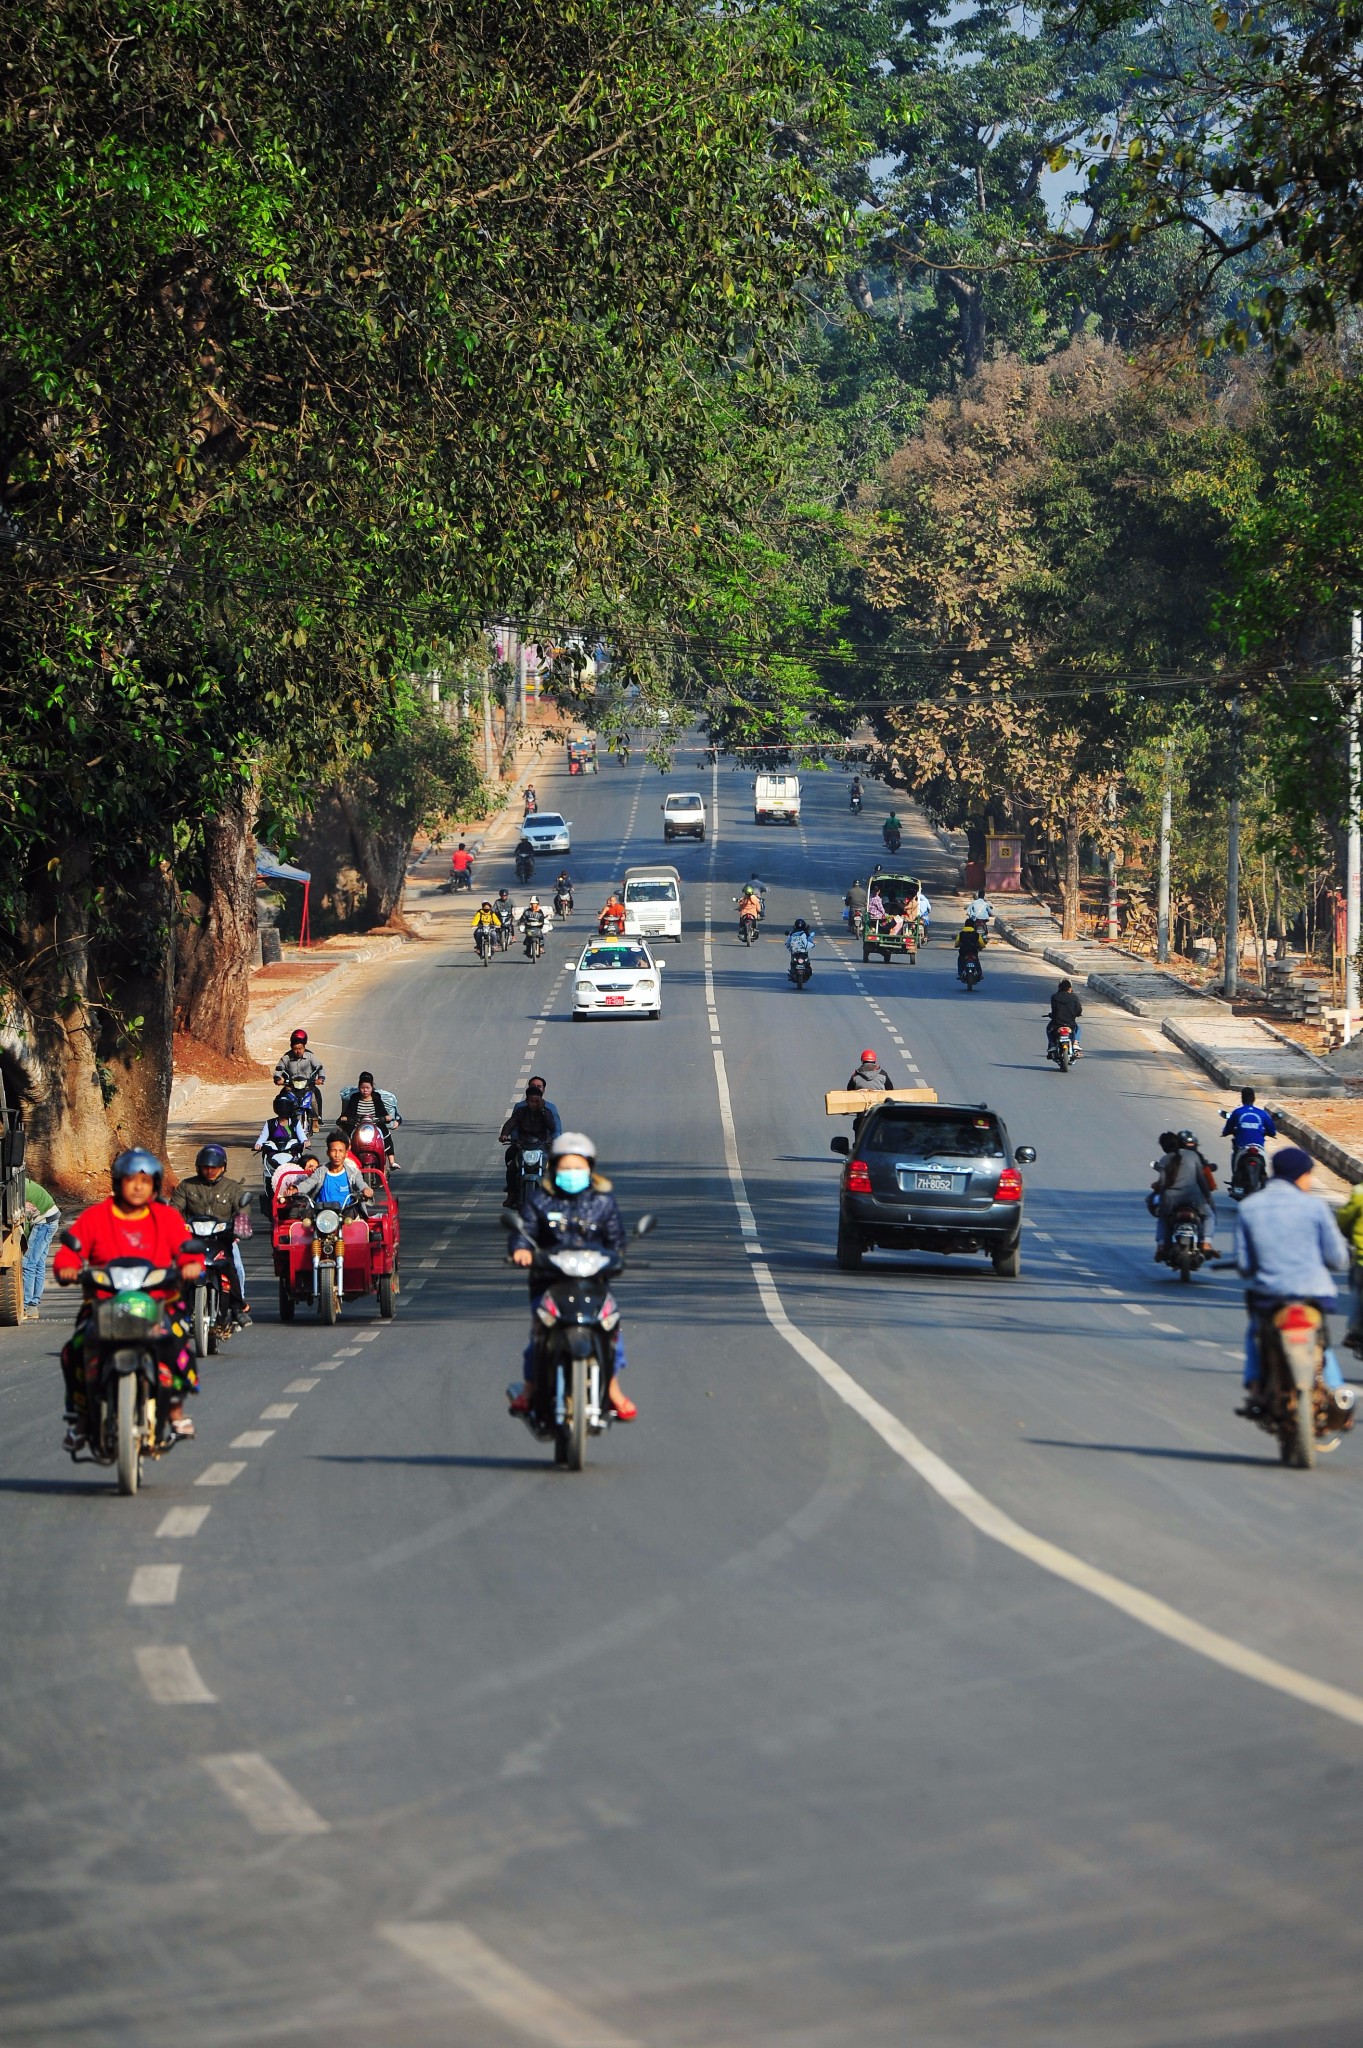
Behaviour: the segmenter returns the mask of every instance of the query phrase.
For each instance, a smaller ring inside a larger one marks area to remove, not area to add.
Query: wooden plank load
[[[912,1102],[935,1103],[939,1097],[934,1089],[923,1087],[910,1088],[896,1088],[884,1091],[850,1089],[828,1090],[825,1095],[826,1114],[831,1115],[857,1114],[888,1102]]]

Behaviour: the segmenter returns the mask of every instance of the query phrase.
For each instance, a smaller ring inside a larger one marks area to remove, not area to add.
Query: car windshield
[[[671,902],[676,900],[676,885],[669,881],[654,881],[634,882],[626,885],[625,901],[639,903]]]
[[[669,797],[666,802],[666,808],[670,810],[693,810],[702,808],[702,800],[699,795],[682,795]]]
[[[580,966],[580,971],[631,969],[639,970],[650,966],[649,955],[641,948],[593,948],[584,954]]]
[[[564,821],[561,815],[546,812],[542,812],[532,817],[527,824],[527,829],[559,829],[563,827]]]
[[[993,1116],[955,1113],[928,1115],[918,1112],[905,1115],[887,1111],[875,1117],[858,1149],[880,1154],[890,1153],[902,1158],[1003,1157],[1004,1149],[1000,1127]]]

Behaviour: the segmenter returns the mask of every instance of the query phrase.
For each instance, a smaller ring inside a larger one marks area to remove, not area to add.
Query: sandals
[[[622,1394],[614,1399],[612,1406],[613,1413],[616,1420],[623,1423],[633,1422],[637,1417],[638,1411],[637,1406],[628,1396]]]
[[[169,1425],[171,1431],[175,1438],[182,1440],[193,1439],[196,1435],[195,1425],[192,1419],[184,1415],[170,1418]]]
[[[530,1391],[522,1384],[513,1384],[506,1389],[507,1394],[509,1413],[515,1416],[522,1417],[528,1415],[530,1408]]]

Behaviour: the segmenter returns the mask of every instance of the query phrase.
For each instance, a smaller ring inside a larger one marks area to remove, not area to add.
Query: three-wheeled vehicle
[[[344,1303],[374,1295],[381,1318],[392,1319],[399,1285],[400,1237],[398,1207],[385,1172],[382,1136],[373,1126],[361,1126],[352,1139],[352,1154],[363,1171],[368,1190],[365,1216],[357,1203],[342,1209],[296,1195],[300,1174],[283,1174],[275,1187],[272,1243],[281,1321],[292,1321],[299,1303],[314,1306],[320,1322],[335,1324]],[[363,1145],[366,1128],[377,1144]]]
[[[877,868],[868,882],[868,894],[880,894],[886,916],[873,921],[868,913],[863,920],[861,934],[864,962],[868,962],[874,952],[878,952],[886,964],[895,956],[906,957],[911,965],[915,963],[917,951],[925,936],[923,921],[918,910],[919,884],[916,878],[904,874],[888,873]]]
[[[595,774],[598,768],[596,742],[594,738],[578,737],[567,740],[568,767],[570,775]]]

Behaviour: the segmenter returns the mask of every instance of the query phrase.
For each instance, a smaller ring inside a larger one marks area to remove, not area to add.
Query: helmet
[[[304,1030],[298,1029],[291,1033],[290,1042],[291,1045],[300,1043],[306,1045],[308,1041],[308,1033]]]
[[[590,1138],[583,1133],[564,1131],[551,1145],[551,1158],[557,1159],[566,1155],[581,1156],[593,1162],[596,1158],[596,1149]]]
[[[111,1170],[111,1182],[115,1196],[119,1193],[123,1180],[134,1173],[147,1173],[153,1178],[154,1192],[158,1197],[161,1190],[163,1170],[160,1160],[144,1148],[133,1148],[122,1151],[114,1160]]]
[[[797,918],[794,922],[793,929],[796,931],[807,932],[808,928],[806,921],[802,918]]]
[[[227,1151],[221,1144],[212,1143],[202,1147],[196,1155],[195,1164],[196,1171],[201,1173],[208,1168],[225,1168],[228,1163]]]
[[[481,905],[481,909],[486,910],[492,908],[490,899],[484,899]]]
[[[862,1063],[874,1063],[877,1057],[874,1049],[863,1049],[860,1057]]]
[[[1195,1148],[1198,1142],[1195,1134],[1189,1129],[1179,1130],[1177,1137],[1180,1145],[1186,1148]]]
[[[536,895],[532,894],[529,900],[529,907],[539,907],[538,903],[538,899]]]
[[[295,1113],[297,1105],[288,1093],[281,1091],[275,1098],[272,1106],[275,1114],[283,1120],[287,1120]]]

